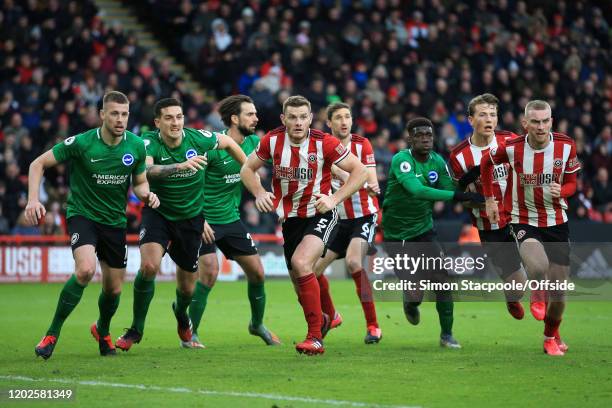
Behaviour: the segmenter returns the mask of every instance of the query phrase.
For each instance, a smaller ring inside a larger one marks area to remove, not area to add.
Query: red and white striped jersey
[[[506,140],[518,135],[508,131],[500,130],[495,132],[495,136],[487,146],[483,147],[476,146],[472,144],[469,137],[460,143],[452,150],[449,160],[454,179],[457,181],[469,170],[473,167],[479,165],[483,156],[489,154],[490,149],[496,148],[505,144]],[[511,195],[505,193],[507,192],[509,164],[505,163],[494,166],[494,176],[493,189],[495,198],[498,203],[498,207],[500,216],[500,221],[496,224],[491,224],[487,217],[485,209],[472,208],[470,212],[473,224],[477,229],[486,231],[499,229],[504,227],[509,221],[509,212],[511,208]],[[484,194],[480,180],[476,180],[475,185],[477,190],[480,194]]]
[[[292,144],[284,127],[280,127],[267,133],[261,140],[256,150],[256,156],[265,162],[271,159],[273,168],[272,181],[275,208],[278,215],[282,220],[292,217],[309,218],[317,214],[314,204],[317,199],[314,194],[329,194],[331,190],[331,165],[339,162],[348,156],[349,152],[334,136],[310,128],[308,137],[300,144]]]
[[[365,185],[361,188],[349,198],[337,206],[338,212],[340,219],[353,219],[378,213],[378,201],[376,197],[371,197],[368,193]],[[349,143],[346,147],[352,153],[367,167],[376,167],[375,158],[371,144],[367,138],[355,134],[351,134]],[[341,182],[338,178],[332,177],[332,188],[334,192],[341,188]]]
[[[567,222],[567,202],[565,198],[553,198],[550,192],[550,185],[554,182],[562,184],[564,174],[574,173],[581,167],[576,155],[576,149],[574,141],[566,135],[552,132],[550,136],[550,142],[544,149],[534,150],[527,141],[527,135],[516,137],[506,141],[506,145],[491,149],[490,154],[493,164],[509,163],[512,170],[509,177],[508,182],[512,197],[511,222],[516,223],[528,224],[537,227],[550,227]]]

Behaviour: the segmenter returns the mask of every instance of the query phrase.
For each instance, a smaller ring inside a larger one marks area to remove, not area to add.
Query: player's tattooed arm
[[[184,170],[191,170],[195,171],[202,170],[207,163],[206,156],[195,156],[182,163],[176,163],[165,165],[154,165],[152,156],[147,156],[146,163],[147,168],[146,173],[148,179],[159,179],[168,177]]]

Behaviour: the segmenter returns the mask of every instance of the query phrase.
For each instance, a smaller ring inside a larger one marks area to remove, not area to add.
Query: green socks
[[[85,287],[78,283],[75,275],[73,274],[65,284],[61,292],[53,319],[51,325],[47,331],[47,335],[52,335],[58,338],[63,324],[66,319],[78,304],[82,296]]]
[[[251,323],[255,328],[261,325],[263,321],[266,300],[264,286],[264,282],[254,283],[248,282],[248,296],[250,304],[251,310]]]
[[[118,307],[120,299],[120,295],[107,294],[102,289],[98,300],[98,304],[100,313],[99,318],[97,322],[97,329],[98,333],[101,338],[109,335],[110,322],[116,311]]]
[[[139,271],[134,281],[134,291],[133,314],[132,328],[136,329],[141,334],[143,334],[146,317],[150,303],[154,295],[155,287],[155,280],[146,280],[140,271]]]
[[[254,283],[248,282],[248,297],[251,309],[251,324],[255,327],[262,325],[265,308],[266,299],[264,287],[264,283]],[[212,289],[198,281],[196,284],[195,290],[189,306],[189,314],[193,327],[193,332],[196,333],[200,323],[207,304],[207,299],[209,294]],[[180,311],[180,295],[177,290],[177,311]]]
[[[207,299],[210,292],[213,289],[203,284],[197,280],[195,289],[189,307],[189,316],[191,320],[193,327],[193,333],[197,334],[197,330],[199,326],[204,312],[207,304]]]
[[[436,308],[439,316],[439,320],[442,334],[452,335],[453,317],[453,307],[454,305],[452,301],[436,301]]]
[[[190,305],[192,297],[192,294],[187,295],[182,292],[177,288],[176,291],[176,306],[174,310],[176,315],[182,315],[186,314],[188,306]]]

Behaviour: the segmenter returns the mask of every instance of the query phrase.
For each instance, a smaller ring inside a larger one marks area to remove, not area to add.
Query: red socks
[[[356,285],[357,295],[361,302],[365,317],[368,326],[373,326],[378,327],[376,312],[371,289],[367,274],[363,268],[351,275]]]
[[[297,278],[298,292],[298,299],[303,308],[304,314],[308,327],[308,336],[318,339],[322,339],[321,329],[322,321],[322,315],[319,283],[314,273]]]
[[[322,311],[328,315],[332,319],[334,318],[336,313],[335,309],[329,290],[329,283],[327,279],[324,275],[320,275],[322,276],[317,277],[320,289],[320,298]]]
[[[555,337],[556,334],[558,334],[558,330],[561,323],[561,320],[557,320],[552,318],[548,316],[545,316],[544,320],[545,326],[544,332],[544,336],[549,337]]]

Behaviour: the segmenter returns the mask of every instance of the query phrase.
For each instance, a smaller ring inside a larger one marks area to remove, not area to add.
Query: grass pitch
[[[606,302],[573,302],[568,305],[561,333],[571,348],[565,357],[553,358],[542,353],[542,324],[527,314],[523,321],[515,321],[507,314],[504,303],[455,303],[455,336],[463,345],[463,350],[445,350],[438,346],[439,329],[434,303],[423,304],[421,324],[415,328],[406,322],[399,302],[379,302],[376,307],[384,338],[379,345],[364,345],[365,326],[352,281],[331,281],[332,292],[338,309],[344,317],[343,325],[329,334],[325,342],[326,352],[323,356],[309,357],[296,354],[293,343],[303,340],[306,324],[289,281],[270,281],[266,284],[267,298],[266,325],[278,334],[284,344],[280,347],[266,347],[261,340],[248,334],[249,309],[245,282],[218,283],[211,293],[199,335],[208,348],[204,350],[180,349],[171,305],[175,291],[173,283],[158,283],[148,317],[144,341],[114,358],[103,358],[98,355],[97,345],[89,334],[89,325],[97,318],[98,283],[88,286],[79,305],[67,321],[53,356],[47,362],[35,357],[33,349],[48,327],[61,289],[59,284],[0,285],[0,406],[116,406],[129,407],[178,406],[235,407],[416,406],[431,407],[518,406],[522,407],[609,406],[612,399],[612,343],[609,331],[612,326],[612,305]],[[73,402],[8,401],[7,390],[18,388],[43,389],[71,388],[77,393]],[[132,284],[126,284],[119,309],[110,327],[115,339],[131,323]]]

